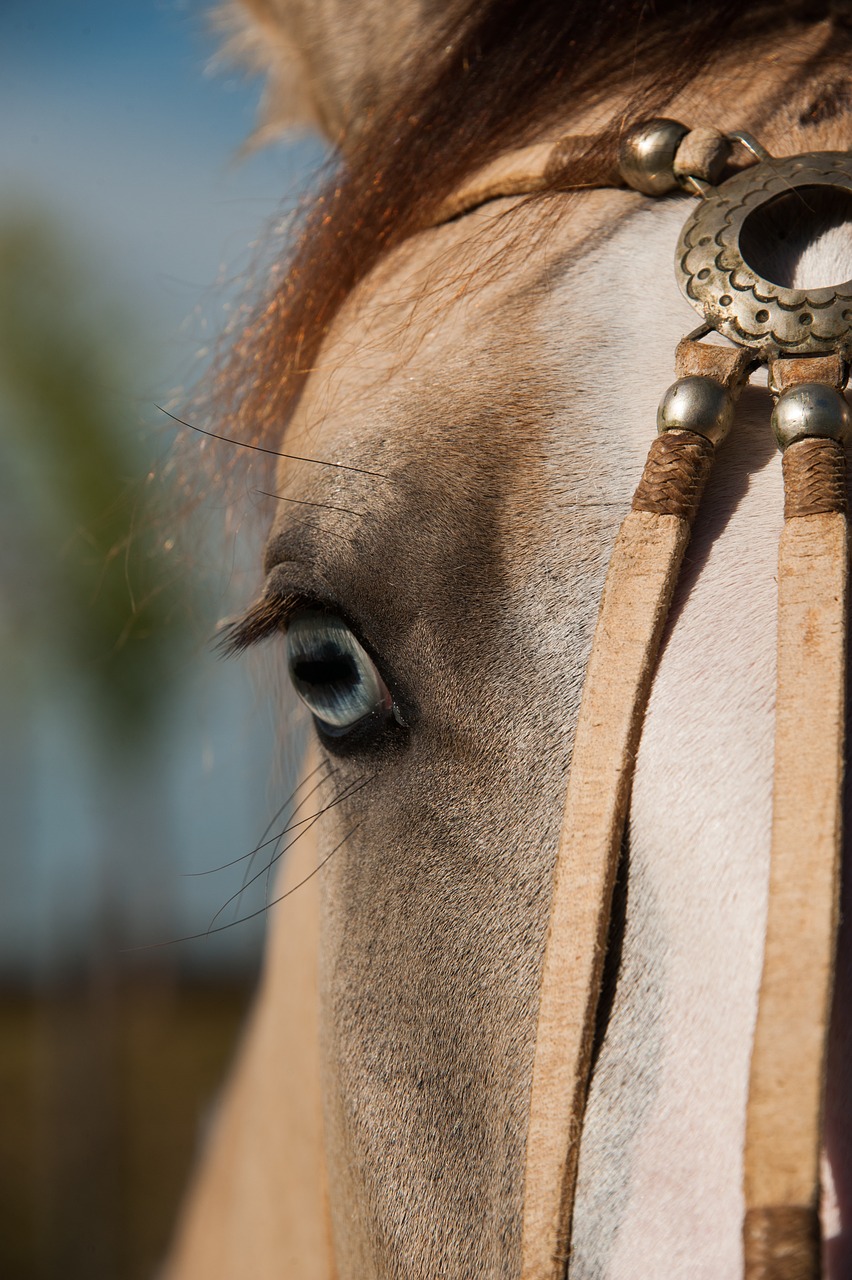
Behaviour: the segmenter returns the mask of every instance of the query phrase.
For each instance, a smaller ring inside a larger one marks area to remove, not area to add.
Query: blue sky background
[[[22,210],[48,218],[60,240],[91,279],[94,294],[116,303],[138,352],[124,384],[107,390],[115,404],[116,430],[164,439],[153,405],[196,378],[199,351],[221,327],[229,289],[220,282],[240,277],[266,221],[297,198],[323,158],[318,140],[304,137],[237,160],[237,152],[251,130],[261,86],[213,65],[216,47],[207,25],[205,4],[179,0],[0,0],[0,221]],[[235,885],[185,874],[221,863],[250,847],[282,799],[282,774],[274,768],[276,706],[251,684],[244,669],[213,658],[204,632],[184,674],[183,691],[158,742],[130,782],[109,777],[78,689],[69,687],[36,701],[15,688],[0,689],[0,799],[4,812],[0,873],[0,975],[63,967],[100,931],[118,932],[120,946],[201,930]],[[261,930],[249,926],[185,948],[181,957],[195,964],[251,963],[257,952]],[[227,580],[216,603],[228,612]]]
[[[267,218],[296,194],[323,154],[314,138],[257,151],[239,162],[236,155],[251,131],[260,85],[220,66],[206,3],[180,0],[2,0],[0,18],[0,199],[35,199],[86,249],[99,272],[118,291],[131,294],[135,308],[147,307],[160,326],[165,369],[192,355],[191,330],[180,325],[194,309],[206,303],[214,281],[245,268],[247,248]]]

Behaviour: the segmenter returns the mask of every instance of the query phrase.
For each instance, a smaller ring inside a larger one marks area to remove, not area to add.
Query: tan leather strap
[[[501,155],[478,171],[440,205],[431,225],[440,225],[494,200],[523,195],[534,195],[549,189],[573,190],[623,187],[627,185],[614,159],[601,144],[601,137],[572,134],[558,139],[532,144]],[[698,128],[686,133],[678,147],[674,162],[674,171],[681,180],[695,178],[715,183],[729,158],[731,146],[725,135],[716,129]],[[571,172],[578,161],[582,161],[582,181],[573,181]]]
[[[473,175],[470,180],[454,192],[440,207],[435,219],[436,225],[446,222],[493,200],[522,195],[533,195],[545,190],[576,161],[584,156],[594,139],[580,135],[571,135],[557,141],[542,142],[501,155]],[[591,188],[617,187],[624,184],[616,167],[603,160],[598,171],[584,181],[583,186]]]
[[[647,694],[662,632],[690,530],[688,518],[633,510],[623,522],[609,565],[577,726],[560,845],[556,864],[534,1062],[525,1179],[522,1249],[522,1280],[562,1280],[567,1259],[579,1145],[614,884],[632,774]]]
[[[826,1043],[830,1014],[838,911],[841,844],[841,801],[845,723],[845,669],[848,557],[844,458],[842,446],[832,439],[808,439],[792,444],[784,454],[786,521],[779,549],[778,592],[778,662],[772,844],[765,952],[749,1086],[744,1173],[745,1202],[744,1243],[746,1280],[815,1280],[820,1275],[819,1160]],[[808,377],[815,362],[808,362],[803,377]]]
[[[712,464],[714,448],[708,439],[689,431],[670,431],[653,441],[632,505],[618,535],[608,569],[577,722],[561,835],[555,866],[550,922],[543,967],[528,1132],[522,1240],[522,1280],[563,1280],[568,1255],[578,1157],[613,892],[641,727],[663,630],[700,498]],[[737,395],[754,360],[747,352],[684,340],[677,349],[677,376],[714,376]]]

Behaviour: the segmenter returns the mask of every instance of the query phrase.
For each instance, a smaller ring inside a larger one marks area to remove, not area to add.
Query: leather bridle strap
[[[712,465],[714,446],[706,437],[689,431],[670,431],[654,440],[630,511],[620,529],[609,564],[575,734],[564,817],[555,868],[550,923],[544,961],[533,1073],[525,1181],[522,1245],[523,1280],[563,1280],[567,1261],[578,1156],[614,887],[642,722],[663,630],[703,488]],[[683,341],[676,360],[679,377],[707,376],[709,362],[721,383],[736,395],[746,380],[751,363],[750,352]]]
[[[509,197],[536,195],[555,188],[573,190],[611,188],[625,185],[616,165],[604,157],[590,167],[588,154],[596,139],[579,135],[569,135],[558,141],[538,143],[501,155],[473,175],[470,180],[450,195],[441,205],[432,225],[440,225],[492,201]],[[583,163],[584,178],[579,182],[571,180],[571,170],[578,161]]]
[[[745,1280],[807,1280],[820,1274],[819,1169],[825,1054],[831,1007],[839,895],[845,712],[845,680],[848,564],[845,457],[842,444],[828,437],[793,442],[784,452],[785,524],[779,545],[776,725],[771,863],[764,962],[749,1085],[744,1176],[746,1207],[744,1228]],[[841,359],[776,361],[769,373],[778,393],[802,383],[842,389],[845,378]]]

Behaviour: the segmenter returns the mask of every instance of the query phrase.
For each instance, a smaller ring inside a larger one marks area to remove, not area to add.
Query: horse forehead
[[[385,473],[411,469],[414,481],[424,481],[423,465],[458,488],[466,477],[481,482],[501,469],[512,471],[519,488],[534,484],[543,509],[569,483],[589,502],[619,496],[617,475],[639,470],[653,427],[659,388],[671,380],[674,345],[695,319],[673,284],[673,251],[684,210],[678,200],[637,213],[637,200],[624,192],[598,192],[572,199],[568,218],[547,201],[507,217],[500,207],[483,209],[456,224],[429,232],[391,256],[350,301],[329,336],[284,447]],[[278,480],[315,492],[367,487],[367,501],[379,502],[390,491],[344,474],[295,472],[283,459]]]
[[[439,229],[390,258],[353,297],[327,340],[300,409],[297,429],[337,453],[376,450],[400,459],[421,458],[436,443],[452,444],[452,427],[462,430],[487,414],[491,422],[481,428],[500,436],[503,415],[493,413],[498,396],[508,405],[516,404],[519,382],[530,390],[535,368],[534,333],[541,304],[531,264],[509,262],[499,274],[477,261],[476,239]]]
[[[383,472],[429,463],[430,471],[461,483],[463,475],[520,462],[564,466],[563,480],[593,464],[589,454],[621,433],[618,424],[602,424],[628,375],[636,383],[640,364],[660,364],[669,380],[673,345],[693,315],[673,291],[672,254],[682,210],[676,205],[635,220],[636,201],[625,192],[596,192],[578,197],[559,197],[522,210],[503,200],[455,224],[432,230],[391,255],[355,294],[334,325],[307,386],[284,448]],[[352,477],[309,474],[282,460],[278,479],[297,488],[324,490],[352,487]],[[650,431],[642,430],[637,441],[645,445]],[[645,381],[660,393],[651,374]]]

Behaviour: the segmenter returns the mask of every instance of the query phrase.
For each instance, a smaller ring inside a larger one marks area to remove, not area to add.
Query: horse
[[[615,147],[626,126],[651,115],[755,134],[776,155],[847,147],[851,103],[849,6],[467,0],[427,7],[412,0],[248,0],[225,11],[231,50],[269,77],[261,134],[305,123],[322,129],[341,162],[308,213],[296,255],[278,270],[213,378],[219,433],[279,456],[264,594],[235,631],[235,645],[286,643],[292,676],[315,726],[305,776],[319,780],[317,818],[294,846],[280,888],[302,887],[275,910],[260,990],[181,1219],[166,1273],[171,1280],[241,1276],[401,1280],[520,1276],[524,1176],[539,995],[557,845],[584,673],[609,555],[645,457],[676,344],[696,321],[673,284],[671,261],[689,197],[648,198],[613,178]],[[767,909],[775,666],[775,562],[781,519],[780,458],[766,426],[770,393],[756,382],[745,389],[698,515],[655,672],[634,771],[579,1147],[569,1280],[735,1280],[743,1274],[743,1149],[746,1103]],[[821,1204],[823,1274],[833,1280],[852,1275],[852,1101],[849,1084],[852,937],[841,926],[827,1064]],[[767,236],[766,249],[796,281],[852,277],[849,225],[835,217],[820,235]],[[553,160],[535,190],[513,181],[513,159],[546,149]]]

